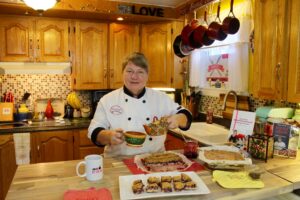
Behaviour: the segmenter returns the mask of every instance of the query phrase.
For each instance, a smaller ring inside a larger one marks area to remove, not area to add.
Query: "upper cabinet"
[[[290,29],[291,27],[290,34],[290,41],[289,62],[288,83],[288,93],[287,100],[290,102],[300,102],[300,30],[300,14],[299,16],[300,10],[300,1],[298,0],[292,0],[291,5],[291,18]]]
[[[171,38],[172,24],[170,23],[153,23],[149,24],[143,24],[141,30],[141,50],[147,58],[149,63],[149,76],[148,87],[171,87],[173,82],[172,69],[173,65],[172,60],[172,42]]]
[[[85,89],[89,90],[96,89],[108,89],[108,70],[107,65],[108,53],[107,49],[108,45],[108,24],[104,23],[99,23],[85,22],[77,21],[75,29],[75,65],[73,65],[73,84],[72,82],[73,89]]]
[[[121,24],[111,23],[109,31],[109,45],[110,49],[109,60],[109,88],[118,88],[123,85],[122,70],[122,63],[127,56],[134,52],[139,52],[139,25],[135,24]]]
[[[0,17],[0,61],[33,61],[34,57],[33,52],[34,45],[33,42],[33,34],[34,22],[31,18],[27,18],[21,17],[23,18],[11,17]]]
[[[254,56],[254,71],[253,76],[255,76],[253,80],[254,96],[260,98],[278,100],[286,100],[292,102],[300,102],[300,66],[299,62],[300,58],[299,29],[300,18],[299,16],[300,8],[298,0],[257,0],[255,3],[255,37],[254,41],[255,45]]]
[[[37,61],[46,62],[60,62],[69,61],[69,48],[68,43],[69,45],[68,36],[69,22],[62,20],[46,20],[38,19],[36,22],[36,30],[35,34],[36,48],[36,57]]]
[[[0,17],[0,61],[29,62],[69,62],[69,57],[68,36],[69,22],[66,20],[50,20],[27,17]]]
[[[183,27],[183,21],[173,21],[175,22],[161,23],[156,23],[146,24],[142,25],[141,32],[141,51],[145,54],[148,59],[150,67],[149,76],[148,87],[162,87],[183,88],[183,77],[185,69],[181,62],[180,58],[174,55],[172,46],[176,36],[180,34]]]

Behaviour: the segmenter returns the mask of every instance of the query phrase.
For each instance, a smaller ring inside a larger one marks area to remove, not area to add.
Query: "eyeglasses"
[[[130,76],[131,76],[135,74],[137,76],[142,77],[146,75],[146,71],[142,70],[138,70],[136,71],[129,69],[124,71],[126,72],[125,73]]]

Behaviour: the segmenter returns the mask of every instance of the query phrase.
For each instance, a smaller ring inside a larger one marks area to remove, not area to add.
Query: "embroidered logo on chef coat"
[[[123,113],[123,109],[118,105],[115,105],[110,108],[110,112],[114,115],[121,115]]]

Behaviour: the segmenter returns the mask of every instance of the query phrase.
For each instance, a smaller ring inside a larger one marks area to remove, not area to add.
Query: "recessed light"
[[[122,17],[118,17],[117,20],[119,21],[123,21],[125,19]]]

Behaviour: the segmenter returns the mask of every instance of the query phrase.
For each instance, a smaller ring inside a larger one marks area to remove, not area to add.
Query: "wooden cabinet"
[[[290,41],[289,62],[288,82],[288,86],[287,91],[288,91],[287,100],[290,102],[295,102],[299,103],[300,101],[300,30],[300,14],[299,16],[300,10],[300,1],[298,0],[292,0],[291,3],[291,18],[290,29],[291,27],[290,34]]]
[[[33,61],[33,50],[34,46],[33,42],[33,34],[34,22],[32,18],[18,17],[0,17],[0,61],[16,61],[14,62],[23,61]]]
[[[181,59],[176,56],[173,51],[173,41],[175,40],[176,36],[180,34],[183,27],[183,22],[179,21],[175,21],[177,22],[159,23],[143,24],[141,30],[141,51],[145,54],[148,59],[150,67],[149,76],[148,87],[162,87],[183,88],[183,72],[187,69],[183,69],[183,66],[180,62]]]
[[[180,138],[169,133],[168,135],[167,133],[167,137],[165,142],[165,146],[166,150],[174,150],[183,149],[184,147],[184,143],[183,139]]]
[[[74,138],[73,137],[73,130],[63,130],[61,131],[38,132],[31,133],[31,163],[46,162],[61,161],[68,160],[72,160],[74,156],[73,150],[74,146],[73,143]]]
[[[150,24],[143,24],[141,30],[141,50],[145,55],[148,59],[149,65],[150,65],[148,86],[151,87],[171,87],[173,82],[172,69],[173,65],[171,60],[172,56],[172,52],[171,43],[172,45],[171,36],[171,27],[172,29],[171,23],[152,23]]]
[[[85,89],[89,90],[96,89],[108,89],[108,73],[107,62],[108,54],[107,56],[108,42],[108,24],[104,23],[96,23],[79,21],[76,22],[75,35],[75,42],[76,40],[75,49],[75,64],[73,74],[73,84],[72,82],[73,89]]]
[[[295,0],[257,0],[255,3],[255,20],[254,59],[253,88],[254,96],[265,99],[282,100],[286,100],[290,102],[300,102],[300,50],[299,27],[300,19],[299,14],[300,10],[299,5],[299,1]]]
[[[15,156],[15,151],[14,146],[13,135],[0,135],[0,200],[4,200],[13,178],[16,170],[17,168]]]
[[[36,44],[36,61],[47,62],[65,62],[69,61],[69,50],[68,43],[69,45],[68,36],[69,22],[64,20],[55,20],[51,19],[51,20],[38,19],[36,22],[36,38],[35,36]]]
[[[89,138],[87,137],[87,133],[88,133],[87,129],[82,129],[80,130],[75,130],[74,133],[74,159],[84,159],[85,156],[91,154],[102,154],[104,150],[104,147],[99,147],[93,144]]]
[[[122,63],[127,56],[134,52],[139,52],[139,25],[135,24],[122,24],[112,23],[111,25],[110,23],[109,40],[110,45],[109,52],[110,50],[109,59],[109,87],[114,89],[122,86],[123,84]]]
[[[44,19],[28,17],[19,17],[12,16],[8,17],[0,17],[0,61],[29,62],[68,62],[69,60],[68,34],[69,22],[66,20]]]

